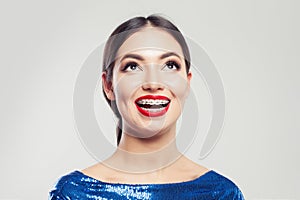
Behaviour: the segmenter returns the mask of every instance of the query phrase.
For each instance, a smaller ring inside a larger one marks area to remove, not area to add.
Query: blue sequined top
[[[158,199],[166,200],[170,199],[175,200],[227,200],[245,200],[240,190],[232,181],[212,170],[207,172],[196,179],[188,181],[175,183],[149,184],[132,184],[114,183],[102,182],[86,175],[81,172],[76,170],[60,178],[51,192],[50,191],[49,200],[73,200],[77,199],[84,200],[119,200],[140,199],[147,200],[149,199],[154,200]]]

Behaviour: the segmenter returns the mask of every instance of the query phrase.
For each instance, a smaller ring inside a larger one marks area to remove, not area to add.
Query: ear
[[[188,83],[190,86],[190,82],[192,77],[192,73],[190,72],[188,72],[187,77]]]
[[[190,72],[188,72],[187,77],[187,84],[186,97],[189,95],[190,91],[190,84],[192,77],[192,73]]]
[[[107,76],[106,72],[102,72],[102,83],[103,89],[108,99],[112,101],[115,100],[115,97],[113,92],[112,83],[107,81]]]

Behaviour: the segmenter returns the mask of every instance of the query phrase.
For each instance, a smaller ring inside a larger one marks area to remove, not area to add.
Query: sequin
[[[231,180],[212,170],[193,180],[189,181],[174,183],[150,184],[133,184],[111,183],[100,181],[86,175],[81,172],[76,170],[66,175],[61,177],[55,185],[54,189],[49,194],[49,200],[73,200],[77,199],[86,200],[129,200],[133,199],[154,200],[161,199],[166,200],[170,199],[175,200],[216,200],[214,199],[223,200],[244,200],[242,192]]]

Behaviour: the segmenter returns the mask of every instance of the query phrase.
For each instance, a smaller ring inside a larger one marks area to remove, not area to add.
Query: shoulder
[[[180,166],[182,167],[182,170],[185,169],[185,171],[189,171],[191,176],[189,177],[196,177],[192,183],[195,183],[195,190],[200,191],[201,191],[205,194],[208,195],[207,198],[219,199],[223,199],[244,200],[243,194],[242,193],[238,186],[231,180],[227,177],[221,174],[214,170],[209,169],[203,166],[198,164],[183,156],[182,158],[182,162],[180,162]]]
[[[177,165],[174,165],[174,167],[171,171],[172,174],[177,174],[186,177],[188,177],[188,179],[195,179],[203,175],[209,171],[211,170],[195,162],[184,156],[183,156],[177,161]]]
[[[94,180],[87,180],[86,176],[85,178],[82,173],[76,170],[74,171],[69,173],[59,178],[52,189],[49,194],[49,200],[64,199],[71,199],[74,195],[78,196],[82,190],[83,189],[88,186],[89,183]]]
[[[204,178],[203,182],[204,180],[205,187],[214,193],[212,194],[219,199],[229,199],[240,200],[244,200],[244,198],[242,193],[240,189],[233,181],[221,174],[213,170],[211,170],[203,176]]]

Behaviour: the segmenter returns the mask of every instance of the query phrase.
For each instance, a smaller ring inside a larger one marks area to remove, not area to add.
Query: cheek
[[[116,99],[117,103],[123,101],[132,101],[132,99],[130,99],[133,95],[133,93],[137,91],[145,81],[145,74],[141,73],[136,73],[138,74],[133,74],[121,76],[117,76],[114,80],[113,82]],[[162,72],[159,74],[157,74],[157,81],[164,85],[166,89],[170,91],[172,95],[178,99],[181,103],[183,103],[187,96],[189,90],[189,86],[186,75],[185,74],[181,74],[167,73]]]
[[[184,101],[186,99],[189,89],[189,85],[187,79],[184,75],[178,74],[167,74],[162,77],[164,77],[163,81],[164,83],[170,90],[180,101]]]
[[[132,97],[133,93],[138,89],[142,82],[142,80],[139,76],[135,75],[128,75],[124,76],[116,77],[116,78],[113,83],[117,103],[119,101],[126,101],[130,100],[130,97]]]

